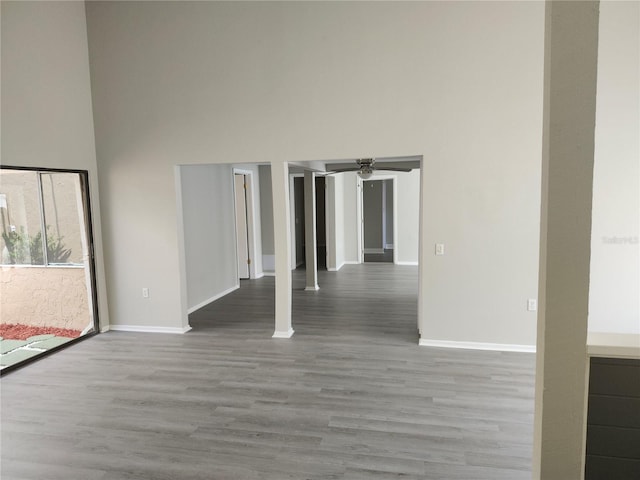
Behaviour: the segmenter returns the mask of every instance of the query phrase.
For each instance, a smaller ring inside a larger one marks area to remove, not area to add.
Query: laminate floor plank
[[[344,266],[340,272],[319,271],[320,291],[306,292],[304,270],[293,271],[293,336],[290,340],[273,339],[274,281],[273,277],[241,282],[241,288],[189,316],[193,330],[184,335],[111,332],[94,336],[2,377],[0,477],[4,480],[32,479],[143,480],[237,480],[330,479],[517,480],[531,478],[535,354],[429,348],[417,346],[417,268],[381,263]]]

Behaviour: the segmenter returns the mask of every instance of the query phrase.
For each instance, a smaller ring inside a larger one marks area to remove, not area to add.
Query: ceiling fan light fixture
[[[372,177],[374,169],[373,166],[374,160],[372,159],[364,159],[357,161],[360,167],[360,171],[359,169],[358,174],[364,181]]]

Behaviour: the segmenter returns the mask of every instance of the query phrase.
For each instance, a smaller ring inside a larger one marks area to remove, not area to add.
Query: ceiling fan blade
[[[345,172],[358,171],[362,168],[360,167],[348,167],[350,168],[346,168],[334,169],[326,173],[329,174],[341,173]]]
[[[406,172],[410,172],[413,170],[410,168],[401,168],[381,167],[374,167],[374,170],[377,171],[389,171]]]

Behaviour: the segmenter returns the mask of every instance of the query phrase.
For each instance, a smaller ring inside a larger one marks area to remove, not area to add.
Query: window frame
[[[41,222],[44,223],[44,210],[42,200],[42,193],[40,173],[64,173],[77,174],[79,177],[82,200],[84,206],[83,210],[85,231],[88,253],[88,262],[90,278],[90,292],[91,304],[90,309],[93,315],[93,331],[62,344],[16,364],[8,366],[0,370],[0,377],[22,367],[76,343],[100,333],[99,324],[98,297],[93,228],[93,223],[88,170],[41,167],[17,166],[0,164],[0,170],[15,170],[36,172],[38,176],[41,217]],[[53,264],[49,266],[47,262],[43,265],[16,265],[12,267],[69,268],[81,268],[76,265]],[[46,234],[43,234],[43,246],[46,262]],[[13,265],[2,265],[1,268],[9,268]]]

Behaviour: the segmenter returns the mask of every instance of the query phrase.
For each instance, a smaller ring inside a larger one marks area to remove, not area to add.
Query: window
[[[1,265],[56,265],[83,266],[87,251],[87,247],[83,240],[84,211],[81,192],[80,179],[78,173],[40,172],[2,169],[0,180],[0,208],[2,235],[0,246],[2,254]]]
[[[2,317],[0,323],[0,368],[14,366],[89,333],[95,332],[97,323],[94,270],[91,255],[91,241],[86,172],[17,169],[3,166],[0,170],[0,279]]]

